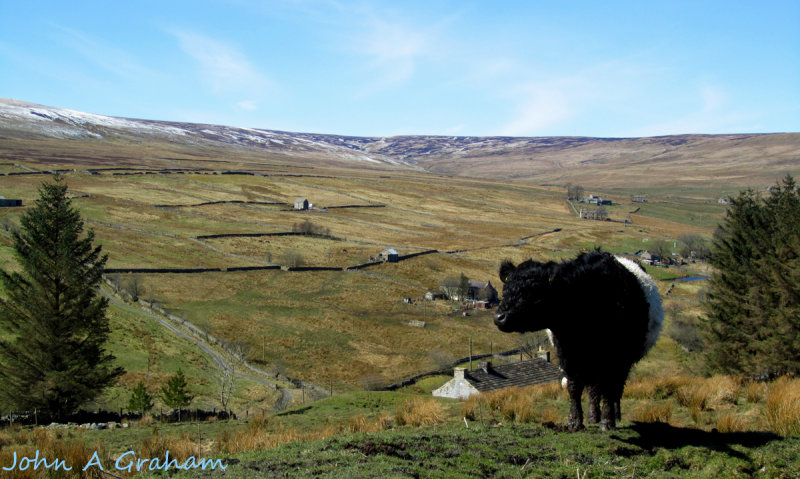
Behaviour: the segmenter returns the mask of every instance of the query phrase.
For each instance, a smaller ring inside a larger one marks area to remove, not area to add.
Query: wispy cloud
[[[629,132],[631,136],[651,136],[696,133],[738,133],[758,129],[751,124],[763,116],[760,112],[752,111],[738,111],[731,108],[728,94],[724,87],[712,84],[706,81],[701,81],[689,90],[690,99],[686,110],[677,112],[670,117],[657,122],[644,125]]]
[[[369,30],[361,41],[360,51],[368,57],[370,68],[381,72],[386,82],[391,83],[400,83],[413,76],[417,62],[420,56],[426,53],[428,46],[430,34],[422,31],[413,29],[398,23],[392,23],[385,20],[373,17],[369,22]]]
[[[348,43],[345,48],[363,58],[363,70],[366,80],[366,84],[361,93],[366,96],[404,85],[420,76],[430,73],[425,69],[439,59],[447,56],[448,28],[458,13],[426,23],[422,21],[405,18],[401,11],[379,10],[373,7],[363,7],[352,12],[352,18],[347,21],[354,32],[348,36]]]
[[[113,74],[127,79],[158,76],[156,72],[144,66],[126,50],[115,46],[104,40],[80,31],[55,25],[56,36],[60,44],[70,48],[98,67]]]
[[[235,104],[240,108],[253,111],[258,108],[258,100],[275,91],[276,85],[265,75],[241,52],[233,46],[226,43],[201,34],[184,31],[172,31],[171,33],[178,39],[181,49],[198,63],[200,68],[200,78],[217,94],[238,94],[241,99]]]
[[[519,93],[515,96],[519,105],[512,119],[498,130],[500,135],[515,136],[523,136],[538,135],[571,118],[574,113],[573,107],[570,103],[568,94],[561,85],[547,83],[527,85],[518,89]]]

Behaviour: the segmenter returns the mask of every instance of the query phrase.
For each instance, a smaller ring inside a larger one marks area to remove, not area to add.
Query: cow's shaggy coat
[[[582,254],[574,260],[560,263],[527,261],[516,267],[509,262],[502,262],[500,276],[504,283],[503,298],[495,318],[495,324],[503,332],[522,332],[549,329],[562,368],[566,374],[571,403],[568,426],[582,428],[583,414],[580,399],[584,387],[588,388],[590,399],[589,422],[597,422],[602,397],[602,427],[612,429],[619,418],[619,402],[631,367],[645,355],[655,343],[661,330],[663,311],[656,284],[637,263],[605,252],[595,251]]]

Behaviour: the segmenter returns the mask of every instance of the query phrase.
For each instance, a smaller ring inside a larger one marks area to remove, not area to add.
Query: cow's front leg
[[[581,402],[581,398],[584,387],[583,383],[568,377],[568,391],[570,398],[570,411],[567,426],[573,430],[578,430],[583,428],[583,414]]]

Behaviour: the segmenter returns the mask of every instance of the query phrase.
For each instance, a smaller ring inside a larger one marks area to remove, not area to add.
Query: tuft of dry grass
[[[140,418],[138,422],[139,427],[140,426],[148,426],[153,424],[154,423],[154,419],[152,415],[150,414],[146,414]]]
[[[755,404],[763,401],[767,394],[768,388],[768,384],[761,382],[749,382],[744,385],[744,391],[746,400],[750,403]]]
[[[718,431],[723,433],[736,432],[742,432],[748,430],[748,424],[745,418],[738,414],[731,412],[722,412],[717,417],[717,427]]]
[[[671,375],[672,376],[649,377],[643,377],[632,381],[626,385],[624,393],[625,397],[635,399],[646,399],[650,400],[657,399],[665,399],[674,396],[679,390],[696,381],[696,378],[692,378],[687,376]]]
[[[717,375],[710,378],[691,378],[677,390],[675,397],[679,404],[692,410],[701,411],[717,408],[729,404],[734,406],[737,402],[742,390],[742,386],[741,379],[731,376]]]
[[[671,399],[670,401],[654,403],[649,401],[646,401],[641,404],[634,410],[633,417],[635,421],[642,422],[656,422],[669,423],[672,417],[673,402]]]
[[[404,425],[419,426],[423,426],[437,424],[444,422],[447,416],[443,407],[436,399],[409,399],[397,408],[395,416],[395,423],[400,426]]]
[[[190,457],[198,457],[202,455],[202,447],[193,439],[187,434],[164,436],[156,434],[143,440],[137,448],[137,455],[151,458],[164,457],[168,450],[170,457],[182,462],[186,461]]]
[[[764,413],[768,424],[772,431],[784,437],[795,436],[800,436],[800,379],[790,379],[783,376],[770,385],[767,395]]]
[[[383,431],[390,428],[395,421],[393,417],[387,413],[384,412],[377,417],[371,420],[368,416],[364,414],[356,415],[349,420],[347,430],[350,433],[370,433]]]

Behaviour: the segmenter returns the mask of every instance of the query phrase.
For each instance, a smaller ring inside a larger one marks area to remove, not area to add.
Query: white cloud
[[[555,83],[528,84],[517,89],[518,93],[511,98],[519,105],[512,119],[499,129],[498,134],[506,136],[537,136],[546,134],[555,126],[571,118],[574,114],[574,108],[570,102],[570,97],[566,85],[559,86]]]
[[[225,93],[234,92],[260,96],[274,89],[275,85],[250,62],[245,55],[232,46],[225,43],[200,34],[182,31],[173,31],[172,34],[178,39],[181,49],[199,63],[203,80],[217,93]]]
[[[243,110],[250,111],[254,111],[258,110],[258,106],[256,102],[251,100],[244,100],[237,103],[236,106]]]

